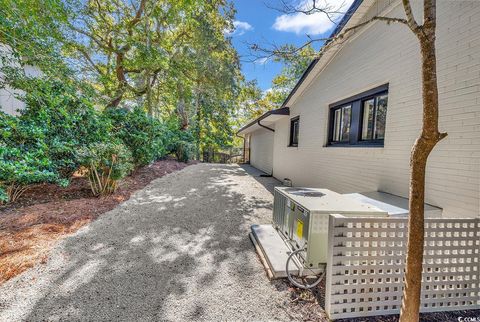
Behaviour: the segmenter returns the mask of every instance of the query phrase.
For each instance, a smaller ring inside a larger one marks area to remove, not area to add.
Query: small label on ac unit
[[[302,221],[298,219],[297,218],[297,222],[296,235],[300,238],[302,238],[303,234],[303,221]]]

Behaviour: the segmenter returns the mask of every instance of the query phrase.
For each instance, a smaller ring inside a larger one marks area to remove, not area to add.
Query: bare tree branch
[[[273,6],[266,3],[265,4],[268,8],[279,11],[286,14],[290,14],[301,13],[307,15],[311,15],[319,13],[324,14],[332,23],[337,24],[336,19],[339,15],[345,14],[347,12],[339,10],[345,6],[345,1],[335,8],[330,4],[323,0],[323,4],[319,4],[317,0],[312,0],[311,6],[305,3],[300,3],[300,5],[294,5],[290,4],[288,0],[281,0],[281,7]]]
[[[254,61],[259,59],[270,58],[277,56],[289,57],[297,54],[306,47],[314,43],[323,42],[325,43],[318,53],[315,54],[315,58],[319,57],[334,45],[338,44],[339,41],[348,39],[356,30],[376,21],[382,21],[388,24],[393,23],[399,23],[408,25],[407,19],[379,16],[375,16],[365,21],[345,29],[334,37],[320,38],[313,38],[308,36],[309,40],[304,43],[300,46],[296,47],[291,50],[286,50],[280,47],[274,45],[272,48],[264,48],[256,44],[250,45],[250,48],[253,52],[261,54],[253,55],[255,57]]]
[[[420,32],[421,28],[417,23],[413,15],[413,13],[411,7],[410,0],[402,0],[402,3],[404,8],[405,14],[407,19],[406,19],[408,27],[418,36]]]

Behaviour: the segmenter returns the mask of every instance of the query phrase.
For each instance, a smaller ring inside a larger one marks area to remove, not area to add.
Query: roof
[[[259,122],[263,120],[266,121],[270,121],[270,123],[274,121],[272,116],[283,116],[291,114],[288,107],[283,107],[281,108],[280,108],[268,111],[259,117],[253,120],[246,125],[241,128],[237,133],[238,134],[243,134],[247,133],[251,131],[245,131],[249,128],[255,125],[258,125],[258,128],[252,129],[252,131],[255,130],[263,127],[262,126]]]
[[[354,1],[340,21],[334,30],[329,36],[328,39],[325,43],[326,44],[331,41],[331,39],[338,35],[350,19],[353,14],[358,8],[363,1],[364,0],[354,0]],[[292,90],[284,101],[281,107],[285,107],[290,99],[296,92],[305,79],[316,65],[320,59],[315,57],[300,78]]]

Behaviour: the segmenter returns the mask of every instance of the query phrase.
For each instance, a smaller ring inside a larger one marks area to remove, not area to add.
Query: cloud
[[[277,31],[292,32],[296,33],[297,35],[302,34],[316,35],[323,34],[331,29],[336,25],[323,13],[317,13],[309,15],[301,13],[295,13],[293,14],[284,14],[277,17],[272,27]],[[338,11],[340,12],[331,14],[332,20],[337,21],[344,15],[342,13],[347,11],[353,0],[324,0],[326,6],[331,7],[330,11]],[[302,0],[299,5],[302,9],[311,9],[311,0]]]
[[[245,32],[253,30],[253,27],[247,22],[235,20],[233,23],[234,28],[232,29],[234,30],[225,30],[224,33],[231,36],[236,35],[240,36],[241,35],[245,34]]]
[[[255,64],[264,65],[267,63],[268,63],[269,59],[266,57],[261,57],[263,58],[259,58],[254,61]]]

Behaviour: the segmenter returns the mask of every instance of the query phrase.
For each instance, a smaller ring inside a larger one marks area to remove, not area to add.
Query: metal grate
[[[400,310],[405,262],[407,218],[371,218],[345,217],[338,215],[331,215],[329,219],[329,252],[327,266],[327,276],[325,308],[331,319],[379,315],[398,314]],[[421,312],[475,309],[480,308],[479,269],[480,247],[480,220],[474,218],[470,219],[426,219],[426,228],[423,273]]]

